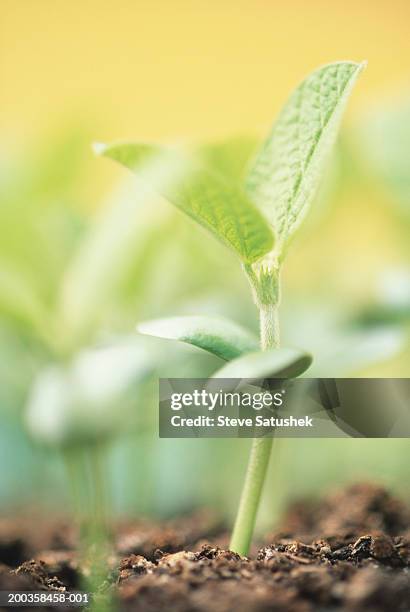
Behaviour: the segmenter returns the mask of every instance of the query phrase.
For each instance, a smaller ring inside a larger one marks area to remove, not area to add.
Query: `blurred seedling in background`
[[[153,367],[143,347],[129,338],[124,338],[111,345],[81,350],[67,363],[55,363],[44,368],[35,381],[30,395],[26,412],[26,424],[32,436],[43,444],[59,449],[63,454],[68,471],[78,522],[86,539],[93,540],[93,531],[106,531],[109,506],[107,498],[107,465],[104,459],[108,444],[125,429],[135,423],[135,413],[143,399],[144,384],[150,377]]]
[[[183,172],[164,188],[151,181],[152,188],[205,228],[237,254],[249,281],[260,318],[260,351],[252,334],[229,321],[204,317],[177,318],[144,323],[139,328],[142,333],[180,340],[204,349],[226,360],[227,364],[215,373],[214,377],[291,378],[303,374],[311,365],[311,357],[303,350],[280,347],[278,309],[280,301],[280,272],[291,238],[303,219],[325,171],[347,101],[357,78],[365,65],[352,62],[337,62],[320,68],[308,76],[294,91],[285,105],[269,136],[249,166],[246,177],[238,176],[237,166],[223,146],[208,146],[190,152],[182,148],[170,148],[147,144],[98,145],[97,151],[134,171],[144,185],[144,168],[151,160],[160,159],[167,164],[183,168]],[[272,439],[258,438],[253,441],[247,472],[230,545],[231,549],[242,554],[248,553],[272,445]]]
[[[24,384],[18,394],[26,405],[25,421],[30,435],[38,444],[52,449],[62,456],[67,469],[67,485],[80,529],[83,558],[87,557],[90,579],[96,580],[105,571],[96,549],[101,550],[101,560],[109,544],[107,521],[109,510],[106,491],[108,476],[108,451],[116,436],[140,426],[143,391],[159,361],[159,356],[147,355],[140,338],[107,331],[107,319],[113,313],[123,312],[124,297],[121,291],[134,271],[140,228],[136,212],[144,197],[142,190],[134,200],[116,198],[104,206],[93,223],[81,216],[68,199],[68,186],[75,171],[70,165],[72,141],[42,166],[38,161],[35,170],[22,177],[11,167],[1,183],[0,217],[4,234],[0,247],[0,295],[1,331],[14,332],[21,344],[20,353],[28,361]],[[150,179],[155,172],[161,182],[161,169],[157,162],[147,167]],[[24,211],[20,222],[16,223],[16,211]],[[139,244],[139,256],[144,257]],[[26,363],[20,359],[19,367]]]
[[[61,452],[67,471],[67,480],[74,508],[75,519],[80,531],[80,556],[85,583],[83,587],[94,593],[101,585],[108,573],[107,560],[110,553],[110,489],[107,478],[108,468],[107,455],[111,441],[125,429],[134,426],[138,409],[144,402],[144,384],[152,373],[153,365],[149,361],[143,348],[128,338],[112,345],[80,351],[66,364],[53,364],[44,369],[35,381],[28,403],[26,414],[26,424],[34,439]],[[102,609],[106,602],[100,600],[96,609]]]

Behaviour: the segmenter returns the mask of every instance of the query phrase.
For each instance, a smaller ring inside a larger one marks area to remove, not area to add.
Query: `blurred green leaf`
[[[131,188],[115,193],[100,210],[94,222],[80,244],[65,272],[60,299],[60,309],[67,341],[71,348],[88,341],[93,332],[101,323],[101,317],[116,299],[119,286],[137,259],[147,241],[147,236],[153,228],[160,225],[157,218],[158,211],[146,204],[156,198],[154,194],[143,184],[136,189],[134,184]],[[148,182],[153,182],[163,188],[173,180],[173,173],[176,168],[175,164],[163,163],[163,159],[153,156],[141,170],[141,178],[146,177]]]
[[[335,376],[351,375],[361,370],[379,362],[387,361],[405,347],[405,336],[402,331],[396,328],[380,328],[380,329],[357,331],[345,329],[338,337],[334,336],[331,342],[323,343],[314,354],[315,358],[313,365],[307,372],[308,376],[330,377]]]
[[[292,344],[298,343],[308,347],[314,357],[314,362],[307,372],[306,376],[331,377],[353,376],[359,371],[379,363],[389,360],[400,353],[405,346],[407,332],[404,325],[392,324],[377,324],[361,327],[358,320],[361,305],[355,304],[350,313],[346,311],[346,305],[341,301],[334,301],[330,298],[327,302],[310,302],[306,300],[303,304],[300,297],[293,305],[289,304],[284,311],[282,331],[287,343]]]
[[[128,427],[141,400],[138,390],[154,369],[154,356],[148,357],[145,349],[135,340],[124,339],[115,345],[89,349],[79,353],[69,365],[52,365],[44,368],[35,381],[27,403],[25,421],[30,434],[40,442],[54,446],[87,443],[111,437],[125,427]]]
[[[410,214],[410,171],[409,167],[410,149],[410,96],[408,92],[393,100],[385,100],[381,105],[368,109],[356,127],[357,138],[359,148],[364,154],[365,160],[374,174],[382,179],[394,195],[401,211]]]
[[[28,279],[15,267],[8,266],[4,261],[0,266],[0,314],[10,320],[18,322],[24,325],[28,330],[32,330],[43,340],[48,337],[51,326],[50,322],[47,316],[47,312],[44,306],[38,298]]]
[[[262,210],[274,228],[277,240],[276,249],[280,257],[288,240],[301,222],[316,191],[335,140],[345,106],[354,84],[364,65],[351,62],[337,62],[322,67],[310,74],[294,91],[285,105],[268,138],[257,155],[246,181],[247,191],[250,197]]]
[[[0,256],[2,272],[1,294],[9,293],[8,300],[12,300],[18,284],[25,293],[36,297],[28,299],[24,310],[31,308],[33,299],[37,301],[37,310],[51,311],[55,304],[55,300],[63,271],[77,243],[86,224],[85,218],[76,210],[71,201],[83,151],[78,135],[65,134],[46,146],[46,154],[41,153],[44,147],[40,144],[34,153],[17,156],[12,154],[6,159],[0,154]],[[10,282],[4,282],[7,273]],[[6,272],[11,269],[11,275]]]
[[[203,144],[198,150],[198,154],[208,168],[213,171],[217,172],[226,179],[238,184],[243,181],[248,163],[255,150],[257,143],[256,139],[249,136],[237,136],[220,142]]]
[[[410,323],[410,269],[397,267],[386,270],[381,276],[379,281],[376,295],[374,300],[363,308],[359,309],[357,313],[353,318],[352,323],[365,328],[398,325],[404,327]]]
[[[217,317],[201,316],[186,316],[184,317],[175,317],[144,322],[139,324],[137,328],[140,333],[157,337],[178,340],[192,345],[207,351],[227,361],[234,359],[245,353],[257,350],[259,341],[248,331],[230,320]]]
[[[292,378],[300,375],[307,370],[312,362],[312,357],[307,353],[297,349],[289,348],[281,348],[260,352],[250,353],[234,360],[225,365],[212,376],[215,378],[245,378],[249,379],[266,378]]]
[[[266,220],[241,189],[228,181],[216,172],[209,170],[192,157],[188,157],[180,151],[147,144],[118,144],[120,145],[103,146],[98,149],[100,153],[119,162],[133,171],[155,190],[212,233],[235,251],[245,263],[252,263],[268,252],[273,247],[273,235]],[[165,185],[160,185],[155,176],[144,177],[144,167],[153,159],[172,169],[174,180]]]

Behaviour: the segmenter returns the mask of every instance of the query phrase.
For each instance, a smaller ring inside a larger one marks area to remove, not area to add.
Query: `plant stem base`
[[[236,520],[230,544],[230,549],[242,555],[248,554],[263,486],[268,465],[272,446],[273,438],[256,438],[253,441],[246,475]]]

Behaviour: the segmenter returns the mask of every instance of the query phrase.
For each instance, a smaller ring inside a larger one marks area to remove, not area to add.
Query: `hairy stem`
[[[255,525],[257,512],[272,448],[273,438],[257,438],[253,440],[244,484],[230,544],[230,549],[242,555],[248,554],[249,549]],[[277,304],[260,305],[260,333],[262,350],[279,347],[279,325]]]
[[[260,341],[262,350],[267,350],[271,348],[279,348],[280,342],[280,330],[278,312],[278,306],[276,305],[269,305],[261,306],[259,311],[260,321]]]

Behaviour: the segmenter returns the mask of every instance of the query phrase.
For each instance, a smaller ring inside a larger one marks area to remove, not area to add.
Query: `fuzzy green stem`
[[[260,307],[259,313],[260,319],[260,337],[261,349],[264,351],[273,348],[279,348],[280,342],[280,330],[278,313],[278,309],[277,305],[265,305]]]
[[[257,513],[271,453],[273,438],[257,438],[253,440],[246,474],[238,511],[230,543],[230,549],[242,555],[247,555],[250,545],[255,525]],[[262,350],[279,347],[279,325],[277,304],[265,304],[260,306],[260,324],[261,346]]]

